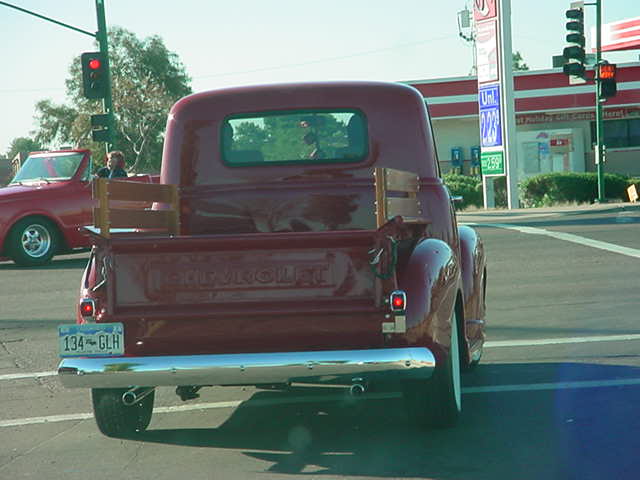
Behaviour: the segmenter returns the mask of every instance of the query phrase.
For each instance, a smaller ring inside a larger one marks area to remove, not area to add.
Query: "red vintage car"
[[[0,189],[0,259],[12,259],[16,264],[26,266],[36,266],[46,264],[57,254],[68,253],[91,247],[88,236],[79,231],[79,227],[92,224],[92,212],[94,204],[92,197],[92,170],[91,151],[83,149],[68,150],[33,152],[27,158],[9,185]],[[137,181],[149,182],[150,178],[147,174],[130,178]]]
[[[178,101],[169,114],[162,164],[161,184],[138,190],[125,182],[99,182],[96,228],[90,230],[94,247],[81,283],[76,323],[59,327],[60,379],[66,387],[91,389],[97,427],[108,436],[122,436],[146,429],[150,421],[156,387],[172,386],[183,400],[195,398],[201,387],[240,385],[285,388],[298,383],[344,386],[350,393],[365,393],[370,387],[402,390],[411,419],[424,426],[452,426],[462,409],[460,371],[477,364],[483,351],[485,318],[486,262],[482,241],[472,228],[457,225],[451,197],[440,176],[428,111],[419,92],[408,86],[377,81],[291,84],[224,89],[192,95]],[[154,210],[130,215],[112,208],[108,202],[117,198],[156,200]]]

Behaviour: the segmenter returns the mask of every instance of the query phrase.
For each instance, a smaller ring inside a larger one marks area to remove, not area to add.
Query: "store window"
[[[604,130],[604,137],[605,145],[609,148],[640,147],[640,119],[625,119],[623,120],[607,120],[603,122]],[[591,131],[592,145],[596,144],[596,125],[593,121],[591,124]]]

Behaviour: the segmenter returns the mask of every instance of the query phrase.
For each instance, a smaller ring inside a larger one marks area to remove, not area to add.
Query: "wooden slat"
[[[93,195],[98,201],[98,207],[93,209],[94,223],[102,236],[109,237],[111,228],[161,229],[174,234],[179,234],[179,199],[178,190],[175,185],[151,184],[118,180],[110,181],[105,178],[98,178],[94,183]],[[145,209],[149,204],[155,202],[163,203],[168,206],[169,210],[151,210]],[[124,205],[129,208],[117,208]]]
[[[390,219],[398,215],[405,217],[418,217],[422,214],[419,203],[415,198],[386,198],[386,207],[387,219]]]
[[[386,223],[387,219],[386,208],[386,193],[385,186],[386,182],[385,179],[386,173],[384,168],[377,167],[374,170],[375,198],[375,206],[376,222],[377,228],[379,228]]]
[[[153,229],[160,229],[169,230],[173,219],[173,212],[168,210],[142,210],[120,209],[109,209],[110,228],[130,228]]]
[[[385,178],[385,189],[391,191],[412,192],[416,192],[419,190],[418,177],[415,173],[409,172],[388,168],[387,167]]]
[[[176,234],[176,235],[180,233],[180,202],[178,190],[177,186],[171,184],[172,189],[169,203],[172,210],[168,227],[170,233]]]
[[[107,187],[107,179],[103,178],[99,178],[94,182],[93,189],[93,195],[98,201],[98,205],[103,208],[94,209],[94,223],[99,229],[102,236],[109,237],[109,222],[107,206],[108,206]]]
[[[110,181],[107,186],[109,201],[116,200],[136,201],[145,202],[153,202],[172,203],[174,196],[174,192],[176,189],[174,185],[134,182],[120,181]]]
[[[408,223],[428,223],[428,220],[423,217],[417,194],[419,190],[419,176],[413,172],[408,172],[390,168],[383,168],[379,167],[374,169],[376,201],[376,222],[378,229],[389,220],[396,216],[402,216],[404,221]],[[397,195],[401,192],[402,196],[393,196],[394,192]],[[390,197],[389,192],[393,192]]]

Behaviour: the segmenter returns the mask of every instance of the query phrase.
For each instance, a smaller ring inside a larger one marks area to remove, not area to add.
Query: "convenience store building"
[[[595,171],[594,155],[595,133],[595,87],[592,81],[581,85],[570,85],[567,77],[559,68],[550,70],[514,72],[514,84],[516,123],[517,165],[519,179],[542,173],[561,171]],[[479,146],[478,89],[476,77],[464,77],[405,82],[417,88],[425,98],[432,120],[440,163],[444,174],[459,165],[465,174],[472,174],[472,167],[478,164]],[[640,63],[617,64],[617,95],[604,102],[604,129],[606,149],[604,172],[640,176]]]

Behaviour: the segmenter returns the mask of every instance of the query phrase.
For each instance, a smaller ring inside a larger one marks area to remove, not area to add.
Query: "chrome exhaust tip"
[[[156,387],[134,387],[123,394],[121,398],[124,405],[128,406],[132,406],[138,403],[154,391]]]
[[[359,396],[365,393],[365,388],[363,384],[357,383],[353,383],[349,388],[349,392],[351,396]]]

